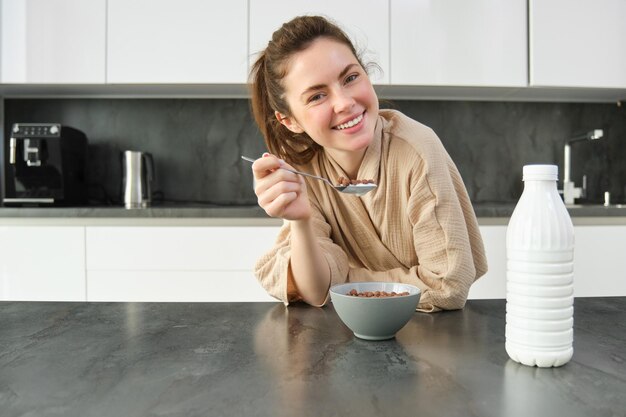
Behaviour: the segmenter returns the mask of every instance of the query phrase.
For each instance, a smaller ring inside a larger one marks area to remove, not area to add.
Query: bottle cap
[[[530,180],[543,180],[558,181],[558,165],[546,165],[534,164],[532,165],[525,165],[523,168],[523,181]]]

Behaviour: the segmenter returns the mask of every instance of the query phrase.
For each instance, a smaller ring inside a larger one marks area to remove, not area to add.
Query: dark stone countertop
[[[158,205],[144,209],[135,209],[127,210],[120,206],[63,207],[0,207],[0,218],[139,218],[245,218],[270,219],[258,205],[241,205],[237,206],[202,204],[175,204],[173,205]],[[626,217],[626,205],[614,205],[607,207],[598,204],[594,205],[575,205],[568,208],[571,217]],[[475,203],[474,208],[477,218],[507,218],[511,216],[515,207],[515,203]]]
[[[236,205],[230,206],[224,205],[200,204],[157,205],[143,209],[126,209],[120,206],[60,207],[0,207],[0,217],[29,218],[269,218],[262,208],[257,205]]]
[[[626,298],[576,298],[574,356],[564,367],[540,369],[523,366],[511,361],[504,350],[505,300],[469,300],[464,310],[432,314],[417,313],[393,340],[377,342],[356,339],[339,320],[331,306],[321,309],[296,304],[287,308],[279,303],[86,303],[0,302],[0,408],[3,417],[26,416],[128,416],[447,416],[536,416],[624,416],[626,405]]]

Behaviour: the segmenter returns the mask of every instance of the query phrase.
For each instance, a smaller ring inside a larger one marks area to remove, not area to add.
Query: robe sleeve
[[[408,211],[413,230],[413,241],[418,260],[418,264],[415,272],[424,289],[419,305],[420,310],[430,312],[463,308],[471,285],[480,276],[486,272],[486,262],[478,225],[466,190],[458,170],[436,135],[426,148],[426,150],[412,172],[411,185],[411,194],[408,201]]]
[[[290,222],[286,220],[280,230],[274,246],[255,263],[255,274],[261,285],[269,294],[287,305],[291,302],[301,301],[301,299],[291,272],[290,261],[291,254],[290,239]],[[312,208],[312,226],[317,242],[330,269],[331,279],[330,286],[346,282],[348,273],[348,260],[344,251],[331,240],[330,235],[331,228],[315,203],[311,200]],[[325,305],[329,299],[328,293],[325,300],[320,306]]]

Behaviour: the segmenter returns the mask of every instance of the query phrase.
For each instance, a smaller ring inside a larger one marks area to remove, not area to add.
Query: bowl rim
[[[330,287],[329,292],[332,295],[353,299],[374,299],[378,300],[393,299],[399,299],[417,296],[421,294],[421,289],[416,286],[415,285],[397,282],[377,281],[359,281],[357,282],[348,282],[340,284],[336,284]],[[356,284],[383,284],[400,285],[404,286],[409,287],[409,290],[414,290],[410,294],[406,295],[391,297],[357,297],[351,296],[345,293],[337,292],[340,287],[349,287]]]

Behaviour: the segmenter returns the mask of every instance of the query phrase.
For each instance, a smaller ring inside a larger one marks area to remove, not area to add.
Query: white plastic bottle
[[[554,165],[525,165],[523,169],[524,190],[509,222],[506,235],[507,269],[506,312],[506,350],[511,359],[525,365],[543,367],[556,367],[566,364],[573,356],[573,302],[574,298],[573,281],[574,229],[568,212],[557,190],[558,167]]]

